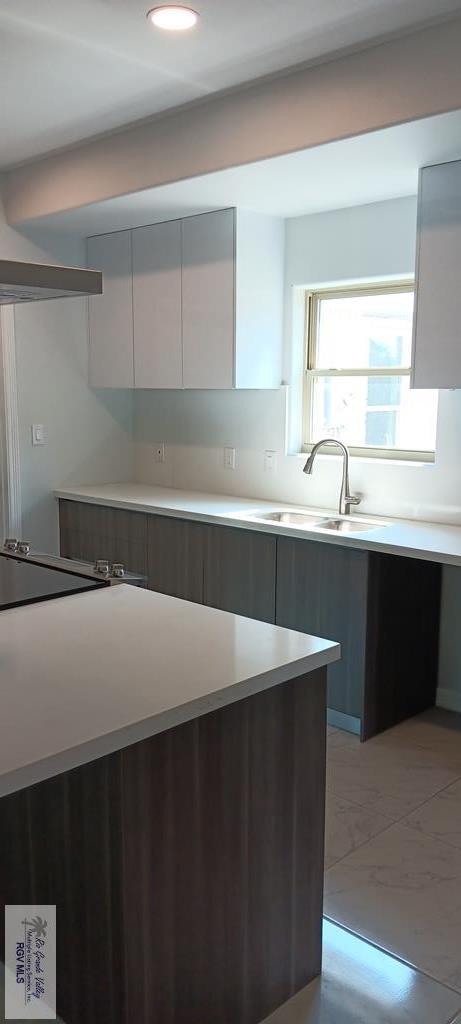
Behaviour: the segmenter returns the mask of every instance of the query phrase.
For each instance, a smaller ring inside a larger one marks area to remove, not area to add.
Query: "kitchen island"
[[[0,734],[0,888],[3,904],[57,904],[58,954],[58,1014],[69,1024],[197,1024],[256,1024],[319,973],[321,960],[325,746],[326,666],[340,657],[338,645],[264,623],[123,585],[115,588],[2,612],[0,616],[0,676],[2,699]]]

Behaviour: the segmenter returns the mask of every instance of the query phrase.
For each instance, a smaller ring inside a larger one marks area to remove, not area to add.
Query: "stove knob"
[[[113,563],[111,567],[111,573],[112,577],[117,578],[123,578],[125,573],[125,569],[123,563]]]
[[[6,538],[4,542],[4,548],[9,551],[14,552],[18,551],[18,547],[19,541],[15,538]]]
[[[95,572],[104,575],[109,575],[109,564],[108,560],[102,559],[98,559],[95,563],[94,568]]]
[[[30,551],[31,547],[30,542],[20,541],[17,546],[17,551],[24,555],[28,555]]]

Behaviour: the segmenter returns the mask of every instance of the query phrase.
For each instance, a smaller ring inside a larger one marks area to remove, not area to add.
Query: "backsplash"
[[[139,391],[135,398],[134,431],[134,472],[136,481],[177,487],[331,508],[337,507],[341,469],[339,459],[328,455],[318,457],[311,477],[302,473],[303,456],[285,454],[285,427],[287,415],[288,388],[270,392],[163,392]],[[459,440],[461,436],[461,392],[440,392],[437,459],[433,464],[408,463],[389,460],[352,458],[350,470],[352,492],[362,494],[361,513],[461,524],[461,461],[459,457]],[[224,447],[228,445],[236,448],[236,469],[230,470],[224,468]],[[276,450],[275,472],[267,472],[264,467],[264,450]],[[164,464],[155,462],[155,444],[165,442],[166,459]]]

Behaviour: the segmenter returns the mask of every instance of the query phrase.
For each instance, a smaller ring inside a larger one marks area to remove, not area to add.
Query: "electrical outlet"
[[[228,470],[235,470],[236,464],[236,450],[234,447],[226,446],[224,448],[224,468]]]
[[[272,450],[265,450],[264,455],[264,471],[272,474],[276,472],[276,459],[277,455],[276,451]]]
[[[156,446],[154,450],[154,454],[155,462],[160,463],[164,463],[166,458],[165,453],[165,443],[163,442]]]

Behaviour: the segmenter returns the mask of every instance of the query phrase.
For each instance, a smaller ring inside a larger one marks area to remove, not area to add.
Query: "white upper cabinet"
[[[420,174],[418,212],[416,287],[412,369],[412,387],[417,388],[461,388],[461,161],[422,168]]]
[[[235,387],[240,388],[277,388],[281,385],[282,369],[283,309],[284,295],[284,253],[285,227],[283,219],[237,210],[236,215],[235,310]]]
[[[182,287],[183,293],[183,388],[277,388],[281,381],[282,332],[283,326],[284,236],[283,220],[245,211],[226,210],[183,219]]]
[[[183,387],[188,388],[231,388],[235,385],[234,350],[235,298],[235,259],[235,219],[233,210],[225,210],[183,219],[182,231],[183,362],[184,368]]]
[[[87,253],[88,266],[103,271],[103,294],[89,298],[89,380],[92,387],[99,388],[132,388],[134,384],[133,355],[133,323],[131,255],[131,232],[126,231],[88,238]]]
[[[91,383],[97,386],[192,389],[275,388],[281,384],[284,260],[284,222],[280,219],[229,209],[99,237],[89,240],[89,264],[103,270],[103,304],[90,314]],[[122,282],[113,267],[123,264],[126,273]]]
[[[135,386],[141,388],[167,388],[177,389],[182,387],[182,326],[181,303],[181,222],[177,220],[136,229],[132,233],[133,274],[134,358]]]

